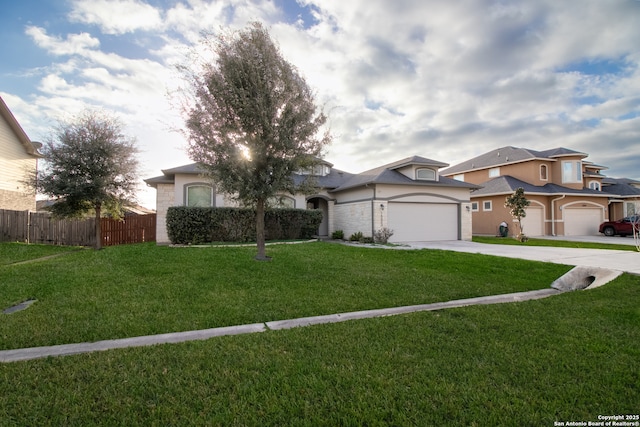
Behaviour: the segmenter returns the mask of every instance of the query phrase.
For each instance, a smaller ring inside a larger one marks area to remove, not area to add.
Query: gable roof
[[[436,186],[466,188],[473,189],[480,187],[476,185],[441,176],[437,181],[419,180],[414,180],[399,172],[398,169],[408,166],[430,166],[438,168],[448,166],[448,164],[418,156],[413,156],[353,175],[341,185],[333,190],[335,192],[362,186],[376,184],[406,185],[425,186]]]
[[[589,156],[584,153],[560,147],[543,151],[539,151],[511,146],[496,149],[476,157],[453,166],[441,172],[448,175],[467,172],[510,164],[537,159],[541,159],[554,161],[558,158],[570,156],[579,156],[583,158]]]
[[[602,182],[602,192],[607,193],[611,196],[624,198],[627,197],[640,198],[640,181],[624,178],[619,179],[613,178],[605,178]]]
[[[44,157],[37,151],[42,145],[41,143],[31,141],[10,110],[2,98],[0,96],[0,115],[7,123],[28,154],[39,158]]]
[[[506,194],[510,194],[514,192],[519,188],[523,188],[525,194],[552,195],[577,195],[603,197],[609,197],[610,194],[600,191],[589,189],[574,189],[551,183],[548,183],[543,186],[536,186],[520,180],[511,176],[501,176],[492,179],[482,184],[482,188],[476,190],[471,193],[471,197],[485,196]]]

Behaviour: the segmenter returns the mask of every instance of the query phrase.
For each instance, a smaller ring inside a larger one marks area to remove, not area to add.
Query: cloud
[[[84,53],[89,50],[96,49],[100,46],[100,41],[89,34],[85,32],[78,34],[70,34],[64,39],[47,35],[45,29],[34,26],[28,26],[25,31],[34,41],[38,47],[45,49],[50,54],[57,56],[80,54]]]
[[[162,28],[162,17],[160,11],[149,4],[136,0],[75,0],[70,3],[72,8],[69,14],[69,19],[74,22],[96,25],[100,27],[101,31],[105,34],[123,34],[141,30],[148,31]]]

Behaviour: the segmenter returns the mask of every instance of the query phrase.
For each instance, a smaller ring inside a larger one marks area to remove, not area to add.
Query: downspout
[[[552,236],[556,236],[555,229],[555,202],[563,199],[567,196],[565,195],[561,195],[563,196],[555,199],[552,199],[551,204],[551,216],[552,232]]]

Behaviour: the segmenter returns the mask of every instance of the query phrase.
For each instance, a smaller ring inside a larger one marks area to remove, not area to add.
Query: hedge
[[[182,207],[170,207],[167,212],[166,224],[169,239],[174,244],[198,244],[214,242],[256,242],[255,217],[255,210],[247,208],[214,208]],[[315,235],[322,220],[322,212],[317,210],[287,209],[274,209],[265,211],[265,234],[266,240],[306,239]]]

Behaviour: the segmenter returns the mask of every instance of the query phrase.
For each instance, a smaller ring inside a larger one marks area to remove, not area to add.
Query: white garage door
[[[544,235],[544,226],[543,209],[536,207],[528,207],[526,210],[526,216],[522,220],[522,224],[525,236],[540,236]],[[515,233],[518,233],[516,224],[516,229]]]
[[[407,203],[388,203],[388,221],[389,227],[394,233],[389,241],[396,242],[425,241],[452,240],[458,240],[458,208],[456,204],[441,204]]]
[[[563,213],[565,236],[580,236],[597,235],[599,224],[603,221],[602,216],[603,209],[598,208],[564,208]]]

